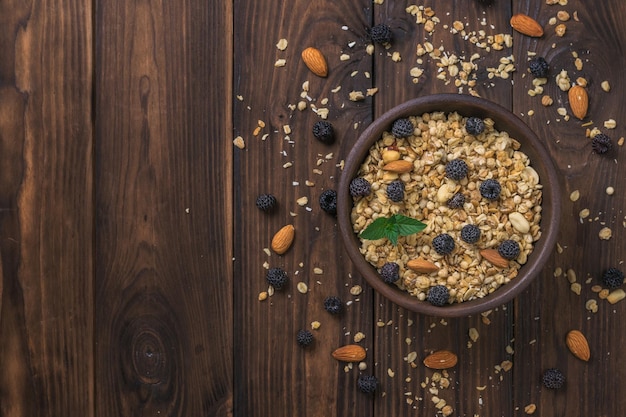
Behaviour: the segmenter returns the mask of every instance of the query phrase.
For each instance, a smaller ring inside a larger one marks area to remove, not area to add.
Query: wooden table
[[[9,1],[0,2],[0,128],[2,167],[0,178],[0,416],[440,416],[436,397],[452,407],[454,416],[523,416],[531,403],[542,416],[618,417],[626,410],[626,369],[623,365],[626,301],[611,304],[595,291],[604,268],[625,268],[626,175],[618,139],[624,136],[625,2],[618,0],[547,5],[545,0],[496,1],[489,8],[473,0],[415,3],[433,9],[434,31],[407,11],[405,2],[360,0],[310,1],[73,1]],[[337,186],[343,159],[362,130],[378,115],[407,99],[437,92],[475,93],[515,111],[542,137],[561,175],[563,196],[560,242],[539,278],[518,299],[485,315],[443,320],[407,312],[372,292],[342,250],[335,218],[319,210],[318,195]],[[582,122],[570,116],[567,94],[558,87],[555,76],[564,69],[572,82],[584,77],[591,100],[588,115]],[[458,365],[447,372],[448,387],[441,387],[421,361],[431,350],[448,349],[459,355]],[[441,66],[441,57],[416,55],[417,46],[428,43],[475,65],[466,81]],[[364,371],[333,360],[330,352],[359,338],[367,351]],[[300,60],[300,52],[309,45],[321,49],[330,64],[328,78],[315,77]],[[508,18],[520,11],[537,19],[546,30],[542,38],[533,38],[511,31]],[[552,69],[547,83],[536,97],[526,62],[532,54],[545,57]],[[282,266],[290,274],[290,286],[263,301],[266,267]],[[588,364],[570,354],[563,340],[570,329],[580,329],[588,338],[592,356]],[[283,257],[267,252],[272,234],[287,223],[296,228],[295,244]],[[394,39],[389,50],[379,45],[367,54],[367,27],[384,22],[392,28]],[[311,126],[325,114],[337,132],[337,143],[327,146],[312,138]],[[586,131],[595,127],[612,138],[615,149],[607,156],[593,152]],[[542,371],[557,366],[568,377],[565,388],[552,392],[541,385]],[[260,193],[274,193],[280,205],[271,216],[255,208],[255,199]],[[343,314],[331,317],[321,305],[328,295],[340,296],[347,304]],[[357,390],[358,374],[374,374],[380,382],[372,397]],[[318,320],[314,345],[300,349],[294,335]],[[569,12],[562,38],[555,33],[557,12]],[[512,47],[492,45],[496,34],[512,35]],[[515,71],[504,74],[498,69],[500,59],[514,60]],[[598,238],[603,226],[613,231],[609,241]],[[364,100],[351,101],[350,92],[364,92]],[[471,343],[468,329],[475,328],[480,338]],[[232,143],[239,135],[245,143],[243,150]],[[551,96],[553,105],[542,106],[543,95]],[[611,118],[618,124],[614,130],[603,127]],[[275,46],[282,38],[289,42],[283,51]],[[307,283],[308,291],[302,295],[296,283]],[[453,32],[457,20],[467,35]],[[406,359],[412,351],[417,355],[412,366]]]

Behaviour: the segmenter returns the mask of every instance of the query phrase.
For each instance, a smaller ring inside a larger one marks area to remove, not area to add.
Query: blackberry
[[[349,186],[349,190],[352,197],[357,197],[368,196],[371,192],[371,185],[369,181],[361,177],[357,177],[352,180]]]
[[[500,195],[501,189],[501,185],[497,180],[493,179],[487,179],[481,183],[479,188],[481,196],[487,199],[492,200],[496,200]]]
[[[414,127],[411,121],[407,118],[402,118],[394,121],[392,126],[391,133],[397,138],[404,138],[408,137],[412,135],[414,131]]]
[[[483,132],[485,127],[484,122],[481,118],[475,117],[468,117],[466,121],[465,127],[467,132],[472,135],[478,135]]]
[[[305,347],[309,345],[313,342],[314,338],[312,333],[308,330],[304,329],[300,329],[302,330],[299,330],[296,336],[296,340],[299,345],[303,347]]]
[[[508,239],[510,240],[505,240],[501,242],[497,249],[499,254],[504,258],[508,260],[512,260],[518,257],[520,253],[520,246],[516,241]]]
[[[384,281],[386,283],[390,284],[396,282],[400,278],[399,273],[399,264],[392,262],[387,262],[380,268],[380,274]]]
[[[430,302],[432,305],[440,307],[446,305],[449,300],[449,292],[448,288],[444,285],[437,285],[430,288],[427,295],[426,300]]]
[[[357,381],[357,384],[360,391],[367,394],[373,394],[377,388],[378,382],[377,378],[373,375],[360,375]]]
[[[331,189],[327,189],[321,193],[319,199],[319,203],[322,210],[331,215],[336,215],[337,211],[337,195],[336,191]]]
[[[550,368],[545,371],[542,377],[542,381],[545,386],[550,389],[557,389],[561,388],[564,384],[566,379],[563,373],[558,369],[554,368]]]
[[[472,224],[468,224],[463,226],[461,230],[461,239],[465,242],[471,244],[476,243],[480,238],[481,232],[478,226]]]
[[[435,237],[432,241],[432,245],[436,252],[441,255],[445,255],[451,253],[455,247],[455,243],[453,238],[449,234],[443,233]]]
[[[266,275],[266,279],[269,284],[273,286],[275,290],[280,290],[286,285],[288,278],[287,273],[282,269],[278,267],[274,267],[276,268],[271,268],[267,271]]]
[[[262,194],[257,197],[256,201],[256,205],[259,209],[263,211],[268,212],[272,211],[276,206],[277,202],[277,200],[274,195],[268,194]]]
[[[600,154],[604,154],[608,152],[612,149],[612,143],[610,138],[606,134],[600,133],[593,137],[592,142],[592,148],[596,153]]]
[[[448,207],[453,208],[462,208],[465,202],[465,197],[463,193],[457,192],[449,199],[447,203]]]
[[[549,66],[546,60],[542,57],[536,57],[528,62],[528,66],[531,74],[535,77],[540,78],[547,78],[549,70]]]
[[[324,302],[324,306],[325,310],[332,314],[338,314],[342,311],[343,307],[343,302],[338,297],[334,296],[330,296],[325,298]]]
[[[602,281],[608,288],[612,290],[622,286],[624,279],[624,273],[616,268],[609,268],[602,274]]]
[[[445,169],[446,176],[451,179],[458,181],[466,177],[468,171],[468,167],[464,160],[458,159],[453,159],[446,164]]]
[[[325,120],[321,120],[316,122],[313,126],[312,130],[314,137],[324,143],[329,144],[333,143],[335,138],[334,137],[334,130],[331,123]]]
[[[369,29],[369,36],[372,42],[383,44],[389,43],[392,41],[393,35],[391,28],[387,25],[383,23],[374,26]]]
[[[394,180],[387,186],[386,193],[388,198],[394,202],[401,202],[404,198],[404,188],[405,190],[404,183],[400,180]]]

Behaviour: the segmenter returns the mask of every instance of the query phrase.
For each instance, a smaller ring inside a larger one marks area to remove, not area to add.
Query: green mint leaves
[[[407,236],[422,231],[427,225],[418,220],[400,214],[396,214],[389,217],[380,217],[375,220],[364,230],[360,234],[361,238],[369,240],[375,240],[383,238],[389,239],[393,245],[396,245],[399,236]]]

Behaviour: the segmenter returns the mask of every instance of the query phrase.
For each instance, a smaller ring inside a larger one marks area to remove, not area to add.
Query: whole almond
[[[321,77],[327,77],[328,73],[328,68],[326,59],[320,50],[313,47],[309,47],[302,51],[301,56],[303,61],[310,71],[317,75]]]
[[[425,366],[431,369],[435,369],[440,370],[447,369],[453,367],[457,364],[457,358],[456,354],[446,350],[441,350],[433,353],[427,356],[423,361]]]
[[[580,359],[584,361],[589,361],[590,357],[590,349],[586,338],[580,331],[576,330],[572,330],[567,333],[566,339],[566,344],[569,349],[573,355]]]
[[[501,268],[505,268],[509,266],[509,261],[501,256],[496,249],[484,249],[480,251],[480,255],[489,262],[495,266]]]
[[[542,27],[536,20],[525,14],[520,13],[512,16],[510,22],[511,27],[520,33],[532,37],[541,37],[544,32]]]
[[[579,85],[575,85],[570,88],[568,92],[569,104],[571,109],[574,116],[581,120],[584,119],[587,114],[589,102],[588,94],[584,87]]]
[[[366,351],[362,346],[354,344],[350,344],[338,348],[332,352],[332,356],[337,360],[345,362],[359,362],[365,359],[366,355]]]
[[[414,166],[412,162],[405,160],[396,160],[388,163],[383,166],[383,170],[398,173],[406,173],[412,171]]]
[[[290,224],[284,226],[276,233],[272,239],[271,243],[271,247],[273,251],[280,255],[285,253],[291,246],[294,240],[295,234],[295,230],[294,226]]]
[[[407,262],[407,267],[416,272],[428,274],[429,273],[436,272],[440,269],[435,264],[429,261],[425,260],[421,258],[415,258],[417,259],[412,259]]]

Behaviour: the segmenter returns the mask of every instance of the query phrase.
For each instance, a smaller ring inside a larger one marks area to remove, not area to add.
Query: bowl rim
[[[561,198],[559,178],[550,154],[532,129],[515,114],[502,106],[486,99],[464,94],[445,93],[424,96],[409,100],[392,108],[373,121],[358,138],[346,157],[337,192],[337,218],[341,237],[346,251],[355,267],[373,289],[392,302],[411,311],[437,317],[460,317],[482,312],[498,307],[510,301],[522,292],[541,271],[550,256],[556,242],[561,214]],[[531,164],[539,173],[542,190],[542,235],[535,245],[527,263],[521,268],[519,274],[512,280],[484,298],[440,307],[436,307],[425,301],[421,301],[398,287],[384,283],[380,278],[377,270],[360,254],[358,237],[353,231],[350,215],[353,205],[349,190],[350,181],[355,176],[373,143],[380,138],[385,130],[389,130],[394,120],[403,117],[414,116],[441,111],[448,113],[456,111],[463,116],[488,117],[495,121],[496,129],[509,132],[513,138],[524,136],[523,146],[525,153],[530,154]]]

